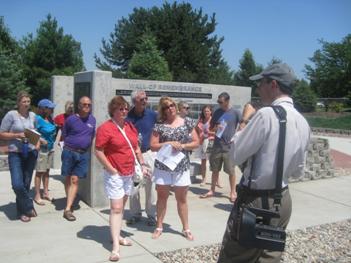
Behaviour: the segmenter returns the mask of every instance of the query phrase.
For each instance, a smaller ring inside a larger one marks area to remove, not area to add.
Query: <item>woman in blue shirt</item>
[[[52,201],[52,199],[49,195],[48,189],[49,181],[49,171],[52,166],[53,160],[53,149],[56,136],[56,127],[51,116],[53,112],[55,105],[54,103],[47,99],[41,99],[38,104],[38,113],[36,116],[37,126],[37,130],[41,135],[41,144],[38,158],[36,167],[35,186],[35,193],[34,202],[39,205],[45,205],[44,200]],[[41,196],[40,190],[41,180],[43,183],[43,195]]]

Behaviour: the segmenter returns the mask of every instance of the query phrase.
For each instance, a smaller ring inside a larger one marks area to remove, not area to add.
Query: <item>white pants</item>
[[[145,178],[145,184],[143,184],[145,191],[145,211],[148,217],[151,217],[155,218],[156,216],[156,195],[155,184],[154,184],[152,179],[150,178]],[[141,214],[141,206],[140,193],[138,192],[130,196],[129,201],[130,207],[130,211],[133,216],[140,216]],[[154,164],[154,163],[156,156],[156,152],[153,152],[150,150],[144,153],[143,152],[143,157],[145,164],[147,164],[151,169],[151,174],[153,174]]]

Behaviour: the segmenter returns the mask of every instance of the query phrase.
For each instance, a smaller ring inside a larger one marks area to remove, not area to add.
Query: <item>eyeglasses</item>
[[[129,111],[129,108],[125,107],[126,108],[119,108],[120,113],[121,112],[125,111]]]
[[[138,99],[140,101],[147,101],[148,99],[148,97],[143,97]]]
[[[183,109],[188,110],[191,108],[188,106],[187,107],[183,107]]]
[[[222,101],[218,100],[217,103],[221,105],[225,103],[225,101]]]
[[[173,102],[172,104],[162,107],[163,110],[167,110],[171,108],[171,107],[175,107],[175,105]]]

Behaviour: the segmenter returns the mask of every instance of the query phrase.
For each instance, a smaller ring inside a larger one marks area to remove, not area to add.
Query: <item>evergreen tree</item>
[[[6,112],[13,108],[16,104],[16,99],[17,93],[21,90],[29,90],[24,86],[25,80],[21,66],[21,60],[18,54],[18,44],[14,38],[11,35],[9,29],[5,25],[3,17],[0,17],[0,106],[0,119],[2,119]]]
[[[351,89],[351,34],[349,34],[339,43],[331,43],[321,40],[319,41],[322,45],[322,49],[315,51],[313,57],[309,59],[315,64],[315,66],[305,65],[306,73],[311,82],[312,89],[321,97],[330,97],[334,98],[347,96],[348,93]]]
[[[24,38],[21,44],[23,55],[25,73],[27,80],[26,84],[31,88],[31,92],[35,103],[42,98],[49,98],[51,89],[51,76],[56,75],[71,75],[76,72],[84,70],[83,57],[79,41],[75,41],[71,35],[65,35],[63,28],[58,26],[58,21],[49,14],[46,19],[47,20],[41,22],[35,37],[31,34]]]
[[[240,68],[236,73],[234,77],[234,79],[235,85],[251,87],[252,89],[252,95],[254,95],[255,94],[256,82],[249,79],[250,76],[257,74],[262,71],[262,66],[256,64],[254,60],[253,56],[250,50],[246,49],[242,57],[239,62],[240,63],[239,68]]]
[[[118,71],[124,73],[127,71],[131,59],[136,49],[137,41],[144,33],[149,31],[155,36],[156,40],[157,49],[161,51],[168,64],[174,81],[202,82],[206,84],[209,80],[210,72],[210,56],[215,44],[221,41],[214,34],[216,23],[214,13],[210,18],[202,13],[202,9],[198,10],[193,10],[191,4],[187,3],[176,3],[170,4],[166,2],[162,7],[154,7],[150,9],[139,8],[135,8],[128,18],[122,18],[116,25],[108,40],[102,39],[101,58],[95,55],[96,67],[105,69],[108,68],[114,72]],[[220,60],[217,60],[216,65],[220,65]]]
[[[299,81],[298,81],[297,85],[294,90],[292,96],[296,109],[300,111],[301,112],[311,112],[315,110],[317,99],[316,95],[310,87],[308,83],[303,79]]]
[[[157,50],[155,38],[152,35],[146,34],[141,38],[141,43],[137,45],[136,50],[137,50],[130,61],[127,73],[128,78],[138,79],[161,80],[168,81],[172,80],[172,77],[168,67],[167,61],[162,57],[161,52]]]

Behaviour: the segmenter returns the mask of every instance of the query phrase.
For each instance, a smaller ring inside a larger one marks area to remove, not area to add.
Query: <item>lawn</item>
[[[338,129],[351,130],[351,114],[347,113],[342,114],[332,113],[323,113],[319,112],[317,115],[317,113],[313,113],[305,114],[304,115],[311,127],[318,127],[325,128]]]

